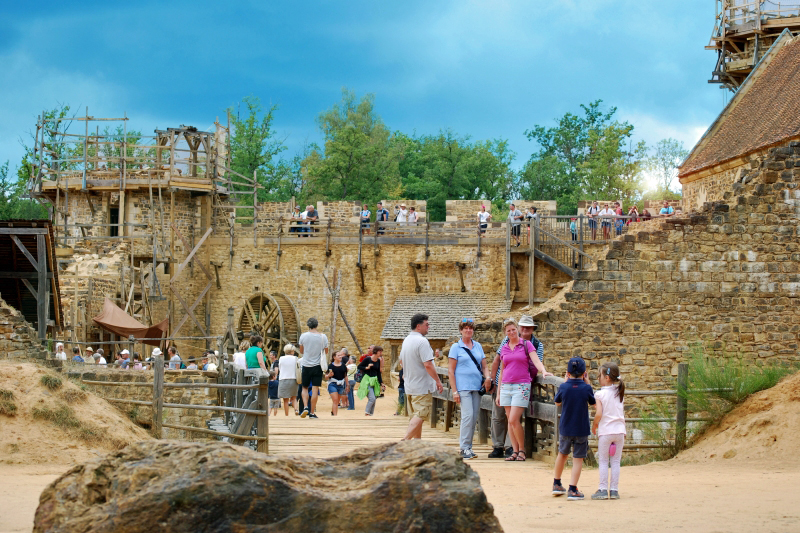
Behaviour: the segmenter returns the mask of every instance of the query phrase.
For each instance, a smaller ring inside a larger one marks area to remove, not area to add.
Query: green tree
[[[460,137],[448,129],[438,134],[413,138],[403,137],[404,156],[400,166],[404,196],[413,199],[425,199],[430,220],[445,220],[446,200],[451,199],[474,200],[484,198],[494,202],[507,200],[510,196],[514,176],[510,167],[515,155],[509,148],[506,140],[492,140],[470,143],[469,137]]]
[[[9,173],[9,163],[7,160],[4,164],[0,165],[0,220],[19,219],[47,219],[49,215],[47,208],[34,200],[24,198],[27,193],[27,181],[22,179],[13,180]]]
[[[613,120],[617,108],[611,107],[607,112],[601,109],[602,100],[597,100],[587,105],[581,105],[582,115],[567,113],[559,119],[557,126],[548,128],[538,125],[525,133],[529,140],[534,141],[539,145],[539,151],[533,154],[521,172],[518,186],[522,197],[534,200],[557,200],[559,214],[571,214],[575,212],[579,200],[603,196],[634,201],[641,195],[641,172],[645,146],[641,143],[631,147],[633,126],[628,123]]]
[[[312,145],[302,164],[304,199],[310,202],[323,199],[336,200],[356,200],[371,203],[385,197],[392,197],[398,195],[400,182],[398,165],[403,153],[403,144],[392,135],[374,109],[374,95],[368,94],[358,100],[355,93],[344,88],[342,92],[342,100],[327,111],[320,114],[317,121],[324,138],[324,148]]]
[[[259,190],[258,196],[260,201],[285,200],[281,195],[286,186],[283,182],[286,176],[287,163],[278,157],[286,148],[282,139],[278,139],[273,127],[274,115],[278,108],[275,104],[265,111],[258,96],[243,97],[244,113],[238,112],[234,114],[231,108],[230,165],[231,169],[251,180],[255,172],[257,183],[264,188]],[[242,185],[233,187],[237,190],[253,189]]]
[[[646,165],[647,171],[655,178],[656,186],[656,192],[665,193],[668,191],[673,191],[672,187],[675,179],[678,173],[678,166],[685,160],[689,153],[684,147],[683,142],[670,138],[660,140],[655,146],[651,156],[647,158]]]

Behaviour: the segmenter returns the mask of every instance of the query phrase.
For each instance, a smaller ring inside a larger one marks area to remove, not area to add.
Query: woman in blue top
[[[481,398],[479,391],[483,385],[487,390],[490,386],[485,356],[481,344],[473,340],[474,328],[474,321],[469,318],[464,318],[459,325],[461,339],[450,347],[449,356],[449,379],[454,401],[461,406],[460,441],[461,455],[463,459],[471,459],[477,456],[472,450],[472,444],[476,422],[479,415]]]

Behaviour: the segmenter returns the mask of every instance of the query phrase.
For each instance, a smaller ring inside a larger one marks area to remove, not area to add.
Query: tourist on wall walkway
[[[537,372],[546,375],[544,367],[536,355],[534,347],[531,343],[520,338],[518,324],[511,318],[503,322],[504,331],[509,340],[493,363],[492,370],[493,375],[502,362],[500,394],[495,403],[505,408],[513,451],[506,461],[524,461],[526,457],[525,451],[521,448],[524,444],[524,433],[520,420],[530,401],[531,383]],[[531,364],[535,370],[531,372]]]
[[[378,235],[383,235],[385,231],[385,226],[380,224],[380,222],[388,222],[389,218],[389,211],[383,207],[382,202],[378,202],[376,208],[376,229]]]
[[[486,230],[488,226],[488,222],[490,221],[492,217],[491,213],[487,212],[485,205],[481,205],[481,210],[477,214],[479,224],[480,228],[480,232],[482,235],[486,233]]]
[[[597,240],[597,218],[601,210],[596,200],[591,203],[593,204],[587,209],[587,214],[589,218],[588,223],[589,227],[591,231],[591,240]]]
[[[600,210],[599,216],[601,220],[601,224],[603,232],[603,240],[609,240],[611,235],[610,236],[612,221],[615,215],[615,211],[611,209],[607,203],[606,203],[601,211]]]
[[[289,416],[289,407],[293,405],[297,385],[296,374],[297,357],[295,355],[295,347],[291,344],[286,344],[283,349],[284,353],[278,361],[278,374],[279,378],[278,397],[283,400],[285,416]]]
[[[508,432],[508,421],[506,415],[505,408],[497,404],[496,400],[499,395],[499,380],[502,365],[498,365],[496,371],[492,371],[493,384],[492,393],[493,405],[491,423],[491,435],[493,447],[493,451],[489,454],[488,458],[501,458],[510,456],[513,450]],[[535,349],[539,361],[543,363],[544,344],[533,335],[537,326],[530,315],[522,315],[518,324],[521,338],[531,342]],[[508,344],[509,340],[506,336],[495,354],[499,356],[503,347]],[[551,375],[545,371],[545,375]]]
[[[302,395],[305,408],[301,414],[303,418],[307,417],[316,418],[316,406],[319,396],[319,391],[324,373],[327,369],[328,339],[326,335],[317,331],[318,321],[315,317],[310,317],[307,322],[309,330],[301,335],[299,341],[299,352],[303,354],[302,363]],[[308,386],[312,388],[312,397],[309,402]]]
[[[521,243],[520,235],[521,233],[521,221],[523,218],[523,214],[516,208],[515,204],[510,204],[509,209],[508,219],[511,226],[511,238],[516,242],[516,246],[519,247]]]
[[[340,398],[346,394],[349,389],[349,385],[347,379],[347,370],[346,365],[342,362],[343,354],[343,350],[334,353],[331,363],[325,376],[328,381],[327,389],[332,401],[332,408],[331,415],[336,416],[338,413]]]
[[[461,405],[461,420],[459,429],[460,437],[460,452],[463,459],[467,460],[477,457],[472,448],[475,426],[479,416],[481,397],[491,385],[486,364],[486,358],[481,344],[473,339],[474,329],[474,320],[470,318],[463,318],[459,325],[461,339],[452,345],[448,354],[449,359],[448,372],[454,402]]]
[[[359,385],[358,393],[358,397],[362,399],[366,397],[368,401],[365,408],[365,416],[373,416],[377,397],[382,393],[385,387],[382,381],[381,370],[381,357],[383,350],[381,346],[374,346],[372,350],[372,355],[364,360],[358,365],[358,369],[363,375]]]
[[[428,316],[420,313],[411,317],[411,333],[404,339],[399,357],[403,366],[407,406],[411,418],[404,440],[421,438],[423,422],[430,416],[432,403],[432,393],[436,390],[439,394],[444,390],[433,363],[434,355],[429,342],[425,337],[429,329]]]

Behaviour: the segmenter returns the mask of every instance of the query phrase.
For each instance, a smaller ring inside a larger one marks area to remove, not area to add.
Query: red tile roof
[[[679,176],[683,177],[701,170],[782,142],[790,138],[800,136],[800,38],[796,38],[782,47],[779,40],[769,54],[773,56],[763,58],[762,63],[753,73],[695,148],[679,170]]]

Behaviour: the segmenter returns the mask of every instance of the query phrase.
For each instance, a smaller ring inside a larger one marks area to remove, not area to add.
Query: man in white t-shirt
[[[591,203],[593,204],[587,209],[587,214],[589,218],[588,223],[589,227],[591,230],[592,240],[596,240],[597,228],[598,223],[597,218],[601,209],[600,208],[596,200]]]
[[[611,227],[612,221],[616,214],[614,210],[609,207],[609,204],[604,204],[604,208],[599,212],[599,217],[601,221],[601,225],[603,230],[603,236],[604,240],[610,240]]]
[[[327,336],[317,331],[318,321],[315,317],[310,317],[307,322],[309,330],[300,336],[298,348],[303,357],[301,361],[302,367],[301,379],[303,404],[306,406],[300,416],[304,418],[318,418],[316,414],[316,407],[323,375],[322,362],[323,357],[327,358],[329,349]],[[309,403],[308,386],[312,386],[312,396]]]
[[[399,358],[403,367],[406,402],[411,419],[409,423],[406,435],[403,440],[420,439],[424,420],[428,419],[431,411],[433,390],[442,393],[443,387],[437,373],[433,362],[434,354],[429,342],[425,337],[429,329],[428,316],[424,314],[415,314],[411,319],[411,331],[403,342]]]

